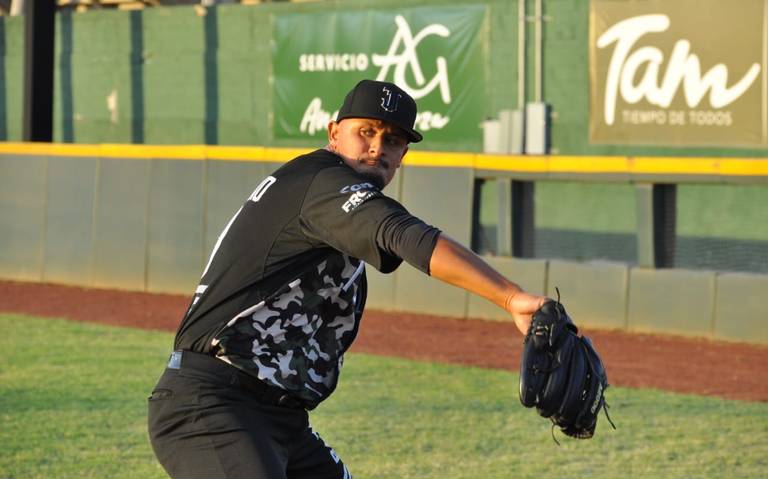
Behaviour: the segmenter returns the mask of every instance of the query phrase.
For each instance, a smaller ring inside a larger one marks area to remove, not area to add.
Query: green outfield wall
[[[306,15],[310,22],[320,13],[380,11],[395,13],[425,10],[439,18],[440,11],[485,8],[479,36],[482,65],[475,68],[483,92],[481,109],[483,118],[496,118],[500,110],[518,108],[518,2],[503,0],[448,0],[413,2],[398,0],[337,0],[305,3],[267,3],[259,5],[222,5],[214,8],[168,7],[132,11],[94,10],[83,13],[59,13],[56,26],[55,142],[89,143],[208,144],[312,147],[318,140],[280,140],[274,138],[274,58],[273,35],[277,19],[287,15]],[[705,148],[590,144],[587,130],[589,110],[589,1],[547,0],[543,2],[541,99],[552,107],[551,153],[563,155],[625,155],[766,157],[766,148]],[[0,30],[0,140],[20,141],[23,51],[23,18],[1,17]],[[534,18],[528,18],[525,31],[525,100],[534,102],[536,51]],[[422,146],[429,151],[482,151],[481,125],[473,124],[474,139],[457,142],[426,138]],[[352,75],[351,79],[375,76],[378,70],[373,65]],[[526,1],[528,17],[535,15],[535,0]],[[361,30],[361,25],[341,25],[337,29]]]

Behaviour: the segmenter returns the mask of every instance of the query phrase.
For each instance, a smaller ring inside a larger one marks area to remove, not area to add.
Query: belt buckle
[[[170,356],[167,366],[167,368],[172,369],[176,369],[176,370],[180,369],[182,356],[182,351],[173,351]]]

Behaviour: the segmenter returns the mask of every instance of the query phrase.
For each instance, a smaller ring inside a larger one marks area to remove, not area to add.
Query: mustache
[[[380,165],[385,168],[389,168],[389,162],[381,157],[376,158],[368,156],[360,156],[357,160],[361,163],[372,166]]]

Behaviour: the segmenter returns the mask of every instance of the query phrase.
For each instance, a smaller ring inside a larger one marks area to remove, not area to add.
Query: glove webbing
[[[607,419],[610,424],[615,431],[617,429],[615,425],[611,419],[608,413],[609,406],[607,402],[603,398],[603,403],[602,408]],[[550,417],[549,419],[552,423],[551,430],[551,435],[555,443],[559,446],[562,444],[556,439],[556,437],[554,434],[554,430],[557,425],[554,419]]]

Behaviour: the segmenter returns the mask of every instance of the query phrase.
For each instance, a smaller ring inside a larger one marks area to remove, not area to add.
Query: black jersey
[[[439,231],[411,215],[396,201],[384,195],[377,186],[345,164],[337,155],[325,150],[318,150],[288,162],[263,181],[227,224],[216,243],[189,308],[177,332],[175,347],[214,355],[274,386],[283,388],[311,408],[327,397],[336,386],[343,356],[356,335],[366,296],[365,262],[385,273],[393,272],[404,259],[426,272]]]

